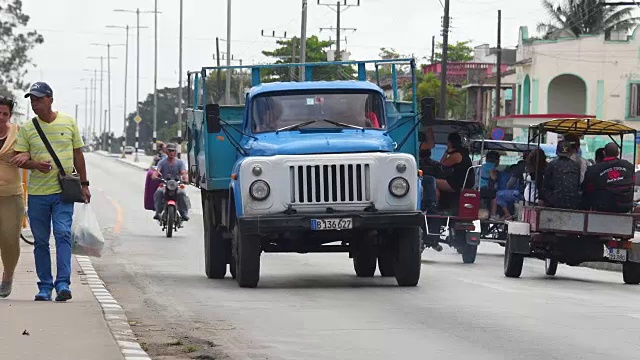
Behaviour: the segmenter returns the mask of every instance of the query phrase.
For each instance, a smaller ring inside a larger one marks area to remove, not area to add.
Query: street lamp
[[[104,126],[108,128],[108,133],[112,132],[111,121],[111,78],[110,59],[118,59],[110,57],[110,48],[113,46],[125,46],[125,44],[112,44],[108,43],[104,44],[100,43],[91,43],[92,46],[107,46],[107,65],[108,71],[107,69],[108,77],[107,81],[108,83],[108,95],[107,93],[108,101],[108,126]],[[106,144],[107,139],[104,140]],[[105,119],[106,124],[107,119]],[[109,149],[106,150],[109,151]]]
[[[136,97],[136,115],[139,116],[139,90],[140,68],[140,13],[154,13],[155,17],[155,56],[154,63],[155,61],[154,70],[154,111],[153,109],[154,117],[153,135],[155,139],[156,133],[157,99],[157,14],[159,13],[157,10],[157,0],[155,0],[155,7],[154,11],[140,11],[139,7],[135,10],[117,9],[113,10],[117,12],[136,13],[137,45],[137,64]],[[136,148],[134,161],[138,162],[138,152],[139,124],[137,124],[136,131]]]

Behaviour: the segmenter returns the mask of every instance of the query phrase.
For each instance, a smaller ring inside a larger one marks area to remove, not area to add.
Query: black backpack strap
[[[63,176],[67,175],[66,174],[63,167],[53,149],[42,129],[36,117],[32,119],[34,126],[47,150],[51,156],[54,162],[58,168],[59,173]]]

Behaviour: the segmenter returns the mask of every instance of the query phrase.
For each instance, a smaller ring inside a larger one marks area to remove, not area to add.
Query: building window
[[[629,117],[640,117],[640,84],[636,83],[632,83],[630,86],[629,113]]]

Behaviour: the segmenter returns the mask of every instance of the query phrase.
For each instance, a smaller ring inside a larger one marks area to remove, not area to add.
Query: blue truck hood
[[[389,152],[393,151],[393,140],[381,131],[377,130],[363,132],[359,130],[344,130],[340,132],[304,132],[292,131],[282,132],[278,134],[270,133],[257,135],[258,140],[252,140],[248,145],[251,156],[296,155],[303,154],[338,153],[365,152]]]

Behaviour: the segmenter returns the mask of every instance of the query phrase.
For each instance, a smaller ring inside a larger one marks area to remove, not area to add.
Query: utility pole
[[[431,52],[431,56],[430,63],[433,64],[434,64],[435,60],[435,36],[432,36]]]
[[[179,84],[178,89],[178,112],[177,129],[178,140],[177,155],[179,159],[181,157],[182,137],[182,122],[183,100],[183,86],[182,82],[183,60],[183,0],[180,0],[179,23],[179,76],[178,80]]]
[[[121,158],[126,158],[124,148],[127,143],[127,119],[128,115],[127,110],[127,102],[128,80],[128,74],[129,52],[129,32],[131,27],[129,25],[123,26],[115,26],[111,25],[106,28],[114,28],[125,29],[126,38],[125,45],[125,63],[124,86],[124,90],[123,123],[123,134],[122,153]],[[136,26],[136,29],[145,28],[149,27],[143,26]]]
[[[443,27],[442,33],[443,41],[442,51],[441,74],[440,102],[439,111],[439,117],[442,119],[446,119],[447,115],[447,92],[447,72],[448,50],[449,17],[449,13],[450,9],[449,5],[450,1],[448,0],[444,0],[445,2],[444,8]]]
[[[75,115],[74,119],[76,120],[77,123],[78,117],[78,106],[80,105],[76,104],[75,105]]]
[[[231,69],[229,69],[231,58],[231,0],[227,0],[227,37],[226,41],[227,47],[227,60],[226,64],[227,68],[226,73],[225,102],[226,105],[230,105],[231,99],[230,89],[231,81]]]
[[[87,57],[90,59],[100,59],[100,93],[99,116],[99,120],[98,125],[99,123],[100,138],[101,140],[100,145],[104,149],[105,142],[102,131],[103,127],[103,92],[104,74],[106,72],[104,69],[104,55],[99,57]],[[96,45],[95,43],[91,45]],[[104,120],[106,123],[106,118]]]
[[[299,70],[299,75],[300,81],[305,81],[305,73],[306,73],[304,64],[306,63],[306,44],[307,38],[306,34],[307,26],[307,13],[308,5],[307,0],[302,0],[302,10],[301,33],[300,58],[300,62],[302,65]]]
[[[341,52],[341,31],[352,31],[354,32],[358,29],[354,28],[341,28],[341,13],[351,7],[360,7],[360,0],[354,5],[352,4],[348,4],[348,0],[342,0],[343,4],[339,1],[334,4],[322,3],[321,4],[321,0],[318,0],[318,5],[323,5],[329,7],[337,13],[337,27],[334,29],[333,27],[325,28],[320,28],[320,33],[324,30],[336,31],[337,35],[336,46],[336,53],[334,59],[335,61],[339,61],[342,59]]]
[[[497,38],[497,57],[496,78],[496,82],[495,111],[495,118],[501,116],[501,70],[502,60],[501,37],[501,10],[498,10]]]
[[[216,85],[217,91],[217,97],[216,102],[219,103],[222,97],[221,79],[221,75],[220,66],[221,66],[220,61],[219,39],[217,36],[216,39],[216,50],[217,72],[217,81]]]
[[[107,75],[108,73],[107,80],[107,98],[108,103],[107,107],[108,111],[108,125],[107,122],[107,118],[105,118],[105,128],[107,129],[107,133],[110,133],[112,128],[111,125],[111,76],[110,59],[117,59],[117,57],[111,57],[110,50],[112,46],[125,46],[125,44],[112,44],[108,43],[104,44],[98,43],[94,43],[90,45],[99,46],[105,46],[107,49]],[[106,135],[103,141],[103,146],[106,147],[108,141],[107,140]]]
[[[89,128],[88,113],[88,89],[85,85],[84,91],[85,89],[85,98],[84,113],[85,133],[85,137],[87,137],[86,134]]]

